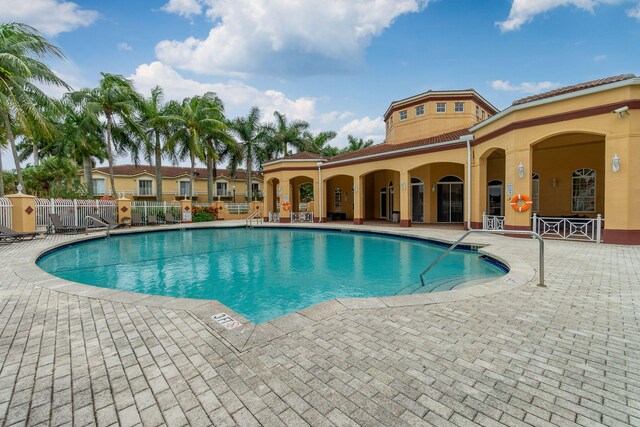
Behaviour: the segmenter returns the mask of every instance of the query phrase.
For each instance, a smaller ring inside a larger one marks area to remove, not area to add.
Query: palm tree
[[[224,130],[213,132],[207,132],[204,141],[204,154],[207,171],[207,182],[208,202],[212,204],[214,190],[217,178],[217,163],[221,161],[233,159],[239,155],[239,147],[235,140],[230,136],[228,126]]]
[[[337,133],[333,131],[322,131],[315,135],[309,132],[305,132],[306,151],[322,155],[326,157],[331,157],[340,153],[340,149],[326,144],[337,136]]]
[[[344,152],[356,151],[361,149],[366,148],[374,144],[374,141],[371,139],[366,140],[366,141],[361,138],[357,138],[351,135],[348,135],[348,146],[344,150]]]
[[[206,152],[204,138],[223,134],[227,130],[222,112],[222,103],[216,95],[210,91],[201,96],[195,96],[191,98],[184,98],[178,115],[167,116],[162,120],[174,124],[175,130],[166,143],[167,150],[174,153],[178,159],[183,160],[188,158],[190,162],[190,183],[192,196],[195,186],[195,165],[196,159],[206,159]]]
[[[19,184],[23,185],[22,173],[12,125],[16,125],[25,130],[37,129],[45,135],[50,127],[46,117],[42,112],[44,109],[56,107],[54,101],[47,97],[37,84],[44,84],[62,87],[69,89],[71,88],[40,60],[48,56],[60,58],[64,57],[60,49],[46,40],[38,31],[28,25],[17,23],[1,23],[0,28],[0,111],[5,140],[9,143],[16,165],[16,171]]]
[[[101,73],[102,77],[97,87],[93,89],[84,89],[73,94],[73,99],[77,101],[83,101],[87,112],[97,118],[102,117],[106,120],[105,134],[110,182],[113,196],[117,197],[113,169],[113,162],[114,142],[113,135],[115,130],[122,137],[129,141],[127,133],[131,132],[141,139],[145,138],[144,131],[136,121],[135,111],[142,103],[142,96],[134,88],[132,82],[119,75]]]
[[[288,121],[285,115],[275,110],[274,115],[276,120],[275,124],[269,126],[269,137],[267,150],[269,151],[271,158],[277,158],[281,150],[283,157],[289,155],[288,148],[289,145],[294,147],[299,151],[303,151],[305,146],[305,141],[304,134],[309,127],[309,123],[301,120]]]
[[[268,139],[269,130],[264,126],[260,124],[260,118],[261,114],[259,108],[254,106],[246,117],[239,117],[235,119],[230,123],[230,127],[235,135],[240,148],[239,156],[231,160],[232,170],[236,162],[243,158],[246,166],[246,170],[247,190],[248,200],[252,200],[252,173],[254,164],[260,157],[260,152],[263,151],[265,143]]]

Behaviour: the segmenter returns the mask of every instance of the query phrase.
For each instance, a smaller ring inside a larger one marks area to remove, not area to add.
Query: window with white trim
[[[540,182],[539,175],[533,172],[532,177],[532,210],[535,214],[539,212],[539,201],[540,193],[539,186]]]
[[[485,120],[485,114],[486,114],[484,110],[482,110],[482,120]]]
[[[446,111],[446,103],[436,103],[436,112],[439,113],[445,113]]]
[[[418,116],[424,115],[424,105],[420,105],[415,107],[415,115]]]
[[[180,181],[179,184],[179,195],[182,196],[191,196],[191,182],[189,181]]]
[[[475,115],[477,120],[480,120],[480,110],[478,106],[475,106]]]
[[[216,185],[216,195],[219,196],[227,196],[227,191],[228,193],[227,187],[227,182],[217,182]]]
[[[596,208],[596,172],[592,169],[584,168],[573,171],[572,178],[572,212],[595,212]]]
[[[402,120],[406,120],[408,116],[407,110],[404,110],[399,112],[399,119]]]
[[[153,181],[151,180],[143,179],[139,179],[138,182],[138,195],[143,196],[152,196],[153,194]]]
[[[341,211],[342,203],[342,192],[341,188],[336,188],[334,191],[334,210],[337,211]]]
[[[92,184],[93,194],[96,195],[104,195],[106,192],[106,180],[103,178],[95,178],[93,179],[92,180]]]
[[[464,108],[465,104],[464,102],[455,102],[454,111],[457,112],[464,112]]]

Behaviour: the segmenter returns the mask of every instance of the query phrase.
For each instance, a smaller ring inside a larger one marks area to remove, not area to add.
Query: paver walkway
[[[640,425],[640,248],[565,242],[547,242],[547,289],[536,287],[533,283],[493,295],[454,302],[409,307],[344,310],[287,335],[240,353],[190,311],[111,302],[88,296],[76,296],[36,286],[14,274],[12,264],[54,242],[63,242],[70,237],[50,236],[43,240],[0,247],[0,425],[190,425],[364,425],[368,426],[429,425]],[[536,266],[534,241],[494,237],[501,250],[525,252],[527,261]],[[456,238],[458,231],[415,230],[422,235],[435,234]]]

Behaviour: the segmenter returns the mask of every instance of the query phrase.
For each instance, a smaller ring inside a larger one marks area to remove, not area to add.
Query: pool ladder
[[[425,286],[425,281],[424,276],[447,255],[469,235],[473,233],[489,233],[507,235],[528,235],[539,240],[539,281],[538,286],[543,287],[547,287],[544,283],[544,243],[542,237],[537,233],[530,231],[508,230],[495,230],[473,229],[467,231],[464,235],[455,242],[444,252],[429,265],[420,275],[420,279],[422,286]]]
[[[246,218],[246,228],[253,227],[253,220],[255,220],[257,224],[259,224],[263,222],[263,220],[260,209],[258,209],[254,211]]]

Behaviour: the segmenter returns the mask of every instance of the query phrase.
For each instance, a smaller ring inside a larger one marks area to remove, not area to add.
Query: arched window
[[[334,210],[339,211],[341,211],[342,203],[342,192],[341,188],[336,188],[334,191]]]
[[[572,212],[595,212],[596,208],[596,172],[592,169],[583,168],[573,172],[572,177]]]

